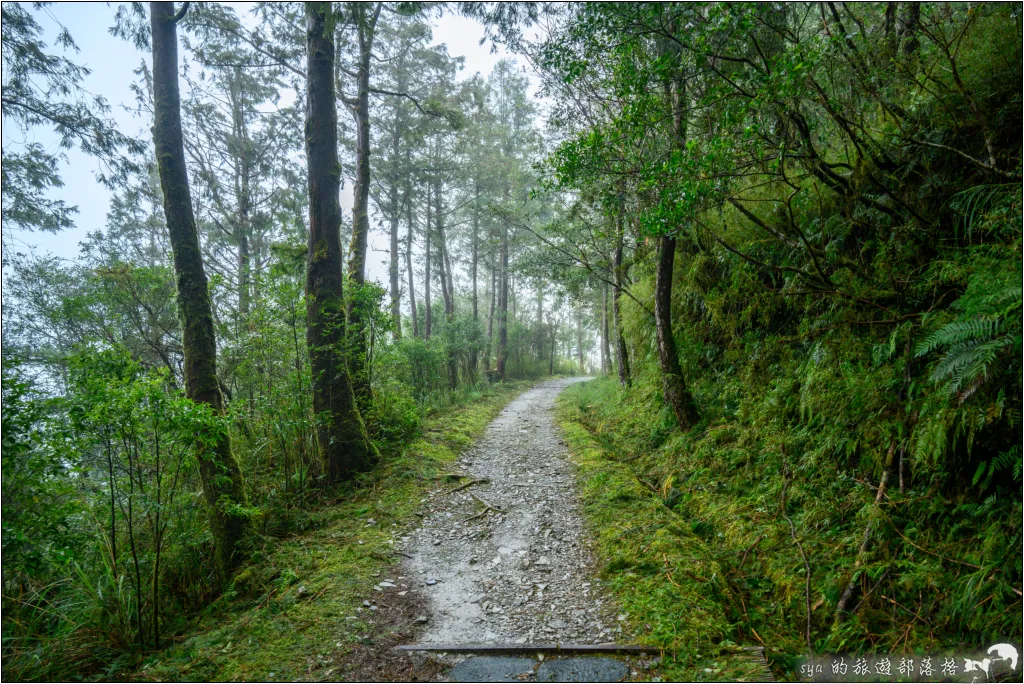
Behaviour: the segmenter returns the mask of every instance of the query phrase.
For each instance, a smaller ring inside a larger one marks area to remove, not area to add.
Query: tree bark
[[[586,374],[584,363],[582,322],[582,308],[581,306],[577,313],[577,352],[579,372],[581,376]]]
[[[188,181],[181,124],[175,9],[173,3],[153,2],[151,6],[154,114],[153,135],[163,198],[163,205],[173,254],[179,315],[181,321],[185,388],[188,399],[210,406],[218,416],[224,416],[224,406],[216,369],[217,353],[211,301],[203,263]],[[199,461],[204,497],[207,503],[217,562],[223,580],[227,580],[246,555],[242,543],[249,528],[249,520],[240,509],[248,504],[241,468],[232,451],[229,432],[209,435]]]
[[[232,81],[229,90],[232,113],[232,130],[235,141],[236,156],[234,162],[234,177],[237,207],[234,230],[238,250],[237,257],[237,285],[239,318],[244,319],[249,312],[250,300],[251,259],[249,240],[250,230],[251,196],[250,183],[251,179],[250,150],[247,124],[243,109],[243,99],[240,92],[241,87],[237,82],[238,76],[237,71],[232,74]]]
[[[509,259],[508,238],[508,227],[503,224],[500,230],[499,260],[500,262],[498,282],[498,349],[496,365],[497,377],[501,380],[506,379],[506,366],[508,355],[508,329],[507,325],[508,305],[508,263]]]
[[[674,237],[662,236],[658,240],[657,266],[655,288],[655,320],[660,364],[663,378],[663,390],[665,401],[671,406],[681,430],[689,430],[697,421],[699,417],[695,402],[685,383],[679,362],[671,322],[671,300],[672,282],[676,241]]]
[[[351,384],[345,351],[346,322],[340,234],[341,214],[339,199],[341,170],[337,149],[337,106],[333,79],[334,45],[329,31],[331,3],[310,3],[306,6],[307,94],[305,132],[308,169],[309,229],[306,288],[307,308],[307,340],[312,374],[313,406],[316,415],[318,443],[327,467],[328,478],[332,482],[348,479],[374,462],[376,454],[367,436]]]
[[[478,366],[478,347],[479,341],[477,336],[478,312],[478,268],[479,246],[479,224],[478,207],[474,199],[472,223],[471,252],[472,311],[472,317],[474,325],[472,342],[469,355],[470,382],[476,382]],[[474,188],[478,196],[479,188]]]
[[[393,110],[394,115],[391,132],[391,167],[389,175],[390,225],[390,258],[389,269],[393,339],[400,340],[402,336],[400,277],[399,272],[399,226],[402,207],[399,197],[399,187],[401,176],[399,169],[400,159],[402,155],[401,144],[406,128],[403,103],[396,98]],[[406,88],[405,75],[405,52],[402,51],[398,66],[398,90],[404,92]],[[408,185],[404,184],[405,192],[402,199],[407,206],[409,201]],[[407,151],[405,171],[409,169]]]
[[[549,375],[554,375],[554,364],[557,341],[556,334],[556,323],[549,312],[549,324],[551,332],[551,343],[549,361]]]
[[[493,233],[492,236],[492,247],[489,261],[490,279],[490,300],[487,324],[487,338],[484,359],[485,371],[489,373],[493,338],[493,325],[496,308],[497,294],[497,274],[495,264],[495,258],[493,246]]]
[[[611,369],[610,335],[609,328],[608,305],[608,285],[604,282],[602,290],[602,314],[601,318],[602,344],[602,372],[607,374]]]
[[[429,184],[426,189],[425,253],[424,264],[424,290],[425,308],[424,339],[429,340],[432,332],[431,295],[431,257],[432,207]]]
[[[625,276],[625,268],[623,264],[624,238],[624,229],[621,215],[617,215],[615,219],[616,231],[616,245],[613,260],[614,282],[612,304],[613,322],[616,340],[616,360],[620,384],[623,388],[631,386],[631,377],[628,351],[623,333],[620,303]]]
[[[368,242],[369,220],[370,152],[369,72],[376,24],[381,10],[381,2],[374,5],[372,16],[367,17],[367,5],[363,3],[349,3],[356,25],[359,53],[356,77],[357,96],[351,107],[356,123],[356,156],[352,229],[348,258],[347,272],[351,287],[361,289],[365,282],[365,266]],[[360,301],[359,292],[350,292],[348,307],[349,332],[352,342],[349,363],[351,367],[353,389],[358,398],[369,398],[370,389],[366,366],[367,344],[363,309],[366,304]]]
[[[406,245],[406,267],[409,286],[409,297],[413,338],[419,338],[418,314],[416,302],[414,280],[414,274],[412,254],[413,244],[414,222],[412,206],[411,190],[407,184],[406,191],[407,236]]]
[[[447,249],[443,218],[444,212],[441,184],[439,182],[435,189],[435,208],[439,258],[439,272],[444,302],[445,322],[450,336],[455,317],[454,304],[453,280],[451,273],[451,266]],[[450,389],[454,391],[457,387],[458,377],[456,351],[454,345],[448,344],[447,361]],[[452,339],[446,335],[447,339]]]

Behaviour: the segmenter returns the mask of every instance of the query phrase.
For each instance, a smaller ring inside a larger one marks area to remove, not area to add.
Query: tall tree
[[[356,86],[355,98],[344,98],[354,117],[356,128],[356,152],[351,241],[349,245],[347,275],[353,287],[360,288],[364,286],[369,227],[369,193],[371,180],[370,96],[370,70],[377,25],[383,6],[382,1],[371,5],[360,2],[351,2],[346,5],[356,32],[357,51],[354,75]],[[354,388],[357,396],[364,397],[369,395],[370,385],[366,367],[367,344],[364,323],[366,304],[357,296],[349,296],[348,315],[352,345],[350,363]]]
[[[150,4],[153,63],[154,115],[153,133],[167,225],[174,257],[179,313],[181,321],[186,395],[194,401],[208,405],[219,415],[224,414],[224,404],[217,375],[217,351],[211,301],[200,248],[187,173],[182,132],[178,78],[177,23],[187,11],[188,2],[175,14],[173,3],[155,2]],[[220,571],[227,579],[245,555],[242,545],[249,523],[242,508],[248,503],[240,466],[232,451],[229,432],[224,431],[211,437],[200,461],[200,469]]]
[[[628,349],[623,331],[623,326],[621,308],[621,299],[624,291],[627,267],[624,261],[624,223],[621,211],[614,216],[615,234],[615,240],[612,265],[614,282],[612,293],[612,321],[615,334],[616,345],[615,349],[616,357],[616,363],[620,385],[626,387],[631,386],[631,375]]]
[[[306,7],[307,74],[306,149],[308,167],[309,223],[306,286],[307,312],[307,337],[313,385],[313,406],[317,421],[317,439],[332,483],[347,478],[369,466],[375,459],[375,451],[368,438],[354,394],[347,363],[345,305],[340,234],[341,214],[339,199],[341,176],[337,139],[337,104],[334,85],[334,44],[332,30],[335,20],[330,3],[308,3]]]

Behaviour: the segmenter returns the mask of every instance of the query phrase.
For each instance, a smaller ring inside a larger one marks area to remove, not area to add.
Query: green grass
[[[755,681],[764,672],[730,638],[733,632],[720,599],[722,572],[703,540],[688,521],[672,511],[634,475],[626,456],[611,449],[601,430],[595,430],[581,420],[593,401],[601,397],[591,383],[571,388],[560,397],[558,405],[559,420],[578,470],[585,517],[592,536],[600,572],[623,610],[628,613],[639,643],[665,648],[660,674],[665,681]]]
[[[205,612],[198,625],[179,642],[144,661],[131,678],[146,680],[253,680],[333,679],[340,676],[343,660],[354,644],[368,640],[373,627],[363,620],[359,608],[381,576],[399,560],[389,542],[410,526],[426,490],[437,485],[436,475],[449,469],[459,453],[479,436],[500,410],[529,383],[512,383],[491,387],[465,404],[435,413],[424,421],[421,437],[404,447],[400,453],[387,455],[383,465],[350,490],[344,502],[315,511],[312,532],[271,542],[235,580],[233,588]]]
[[[874,506],[873,476],[845,467],[841,443],[849,425],[809,424],[784,416],[773,396],[749,399],[742,411],[713,413],[689,433],[680,433],[649,374],[637,374],[632,390],[622,392],[613,378],[600,379],[569,388],[559,399],[559,418],[581,475],[584,508],[602,570],[642,642],[666,648],[664,674],[668,680],[750,679],[749,664],[735,653],[737,646],[762,646],[777,677],[793,678],[798,659],[807,652],[808,602],[812,646],[816,653],[901,654],[946,653],[1019,638],[1020,502],[997,491],[980,502],[976,491],[945,487],[918,463],[912,487],[890,487],[884,506]],[[853,569],[865,587],[857,607],[845,622],[834,619],[840,595]],[[857,568],[858,551],[868,520],[873,520],[873,545]],[[803,553],[812,574],[808,598]],[[733,389],[721,382],[712,389],[725,395]]]

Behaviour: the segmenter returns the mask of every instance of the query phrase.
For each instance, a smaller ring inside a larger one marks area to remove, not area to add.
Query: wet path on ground
[[[591,554],[584,530],[571,462],[554,420],[554,402],[559,393],[577,379],[560,379],[542,383],[514,400],[491,424],[479,442],[462,455],[455,470],[425,499],[422,525],[397,542],[396,548],[407,556],[399,582],[424,596],[429,612],[420,618],[425,628],[419,641],[424,644],[466,644],[523,647],[539,644],[599,644],[623,641],[622,625],[627,616],[619,613],[594,575]],[[630,673],[626,661],[610,658],[521,658],[443,654],[431,656],[455,665],[449,676],[458,681],[620,681]]]

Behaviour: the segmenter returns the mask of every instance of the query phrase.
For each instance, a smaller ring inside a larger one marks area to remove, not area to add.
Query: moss
[[[971,491],[945,497],[938,488],[891,489],[886,507],[873,506],[874,490],[841,471],[851,424],[784,423],[776,418],[780,393],[794,393],[790,386],[745,398],[734,415],[709,412],[708,423],[684,434],[675,429],[672,411],[661,402],[658,384],[641,366],[633,389],[624,393],[612,379],[591,381],[568,389],[559,400],[559,416],[580,470],[585,511],[603,570],[624,609],[644,619],[634,626],[643,641],[675,650],[665,662],[666,676],[672,680],[742,678],[748,662],[733,653],[736,646],[763,646],[776,675],[793,677],[796,660],[806,652],[807,606],[805,566],[780,505],[783,497],[811,569],[811,640],[818,653],[935,653],[1017,637],[1021,627],[1004,608],[988,605],[1003,597],[1006,606],[1020,601],[1013,588],[1019,576],[1020,535],[1006,520],[1019,520],[1019,503],[989,497],[986,507],[971,504]],[[835,606],[851,573],[868,520],[873,520],[877,544],[861,564],[859,574],[874,591],[847,622],[834,621]],[[848,410],[842,399],[852,395],[838,379],[818,387],[815,402]],[[716,382],[713,389],[726,397],[741,390],[729,383]],[[892,610],[922,604],[927,611]]]
[[[263,552],[238,574],[229,592],[205,612],[194,628],[166,650],[148,658],[134,676],[140,679],[175,680],[306,680],[338,677],[346,654],[370,635],[372,626],[360,618],[359,607],[381,575],[397,563],[389,542],[414,523],[420,500],[436,482],[435,475],[449,469],[460,451],[476,439],[502,408],[525,388],[527,383],[512,383],[490,387],[479,400],[435,414],[425,421],[422,436],[384,457],[380,468],[363,476],[341,503],[314,512],[314,532],[269,542]]]
[[[585,426],[578,421],[577,390],[568,390],[559,400],[558,416],[578,472],[584,513],[601,573],[624,612],[628,614],[638,643],[665,648],[660,674],[665,681],[756,681],[763,673],[763,666],[759,666],[732,641],[735,635],[716,589],[720,570],[704,542],[636,478],[627,464],[603,448]]]

